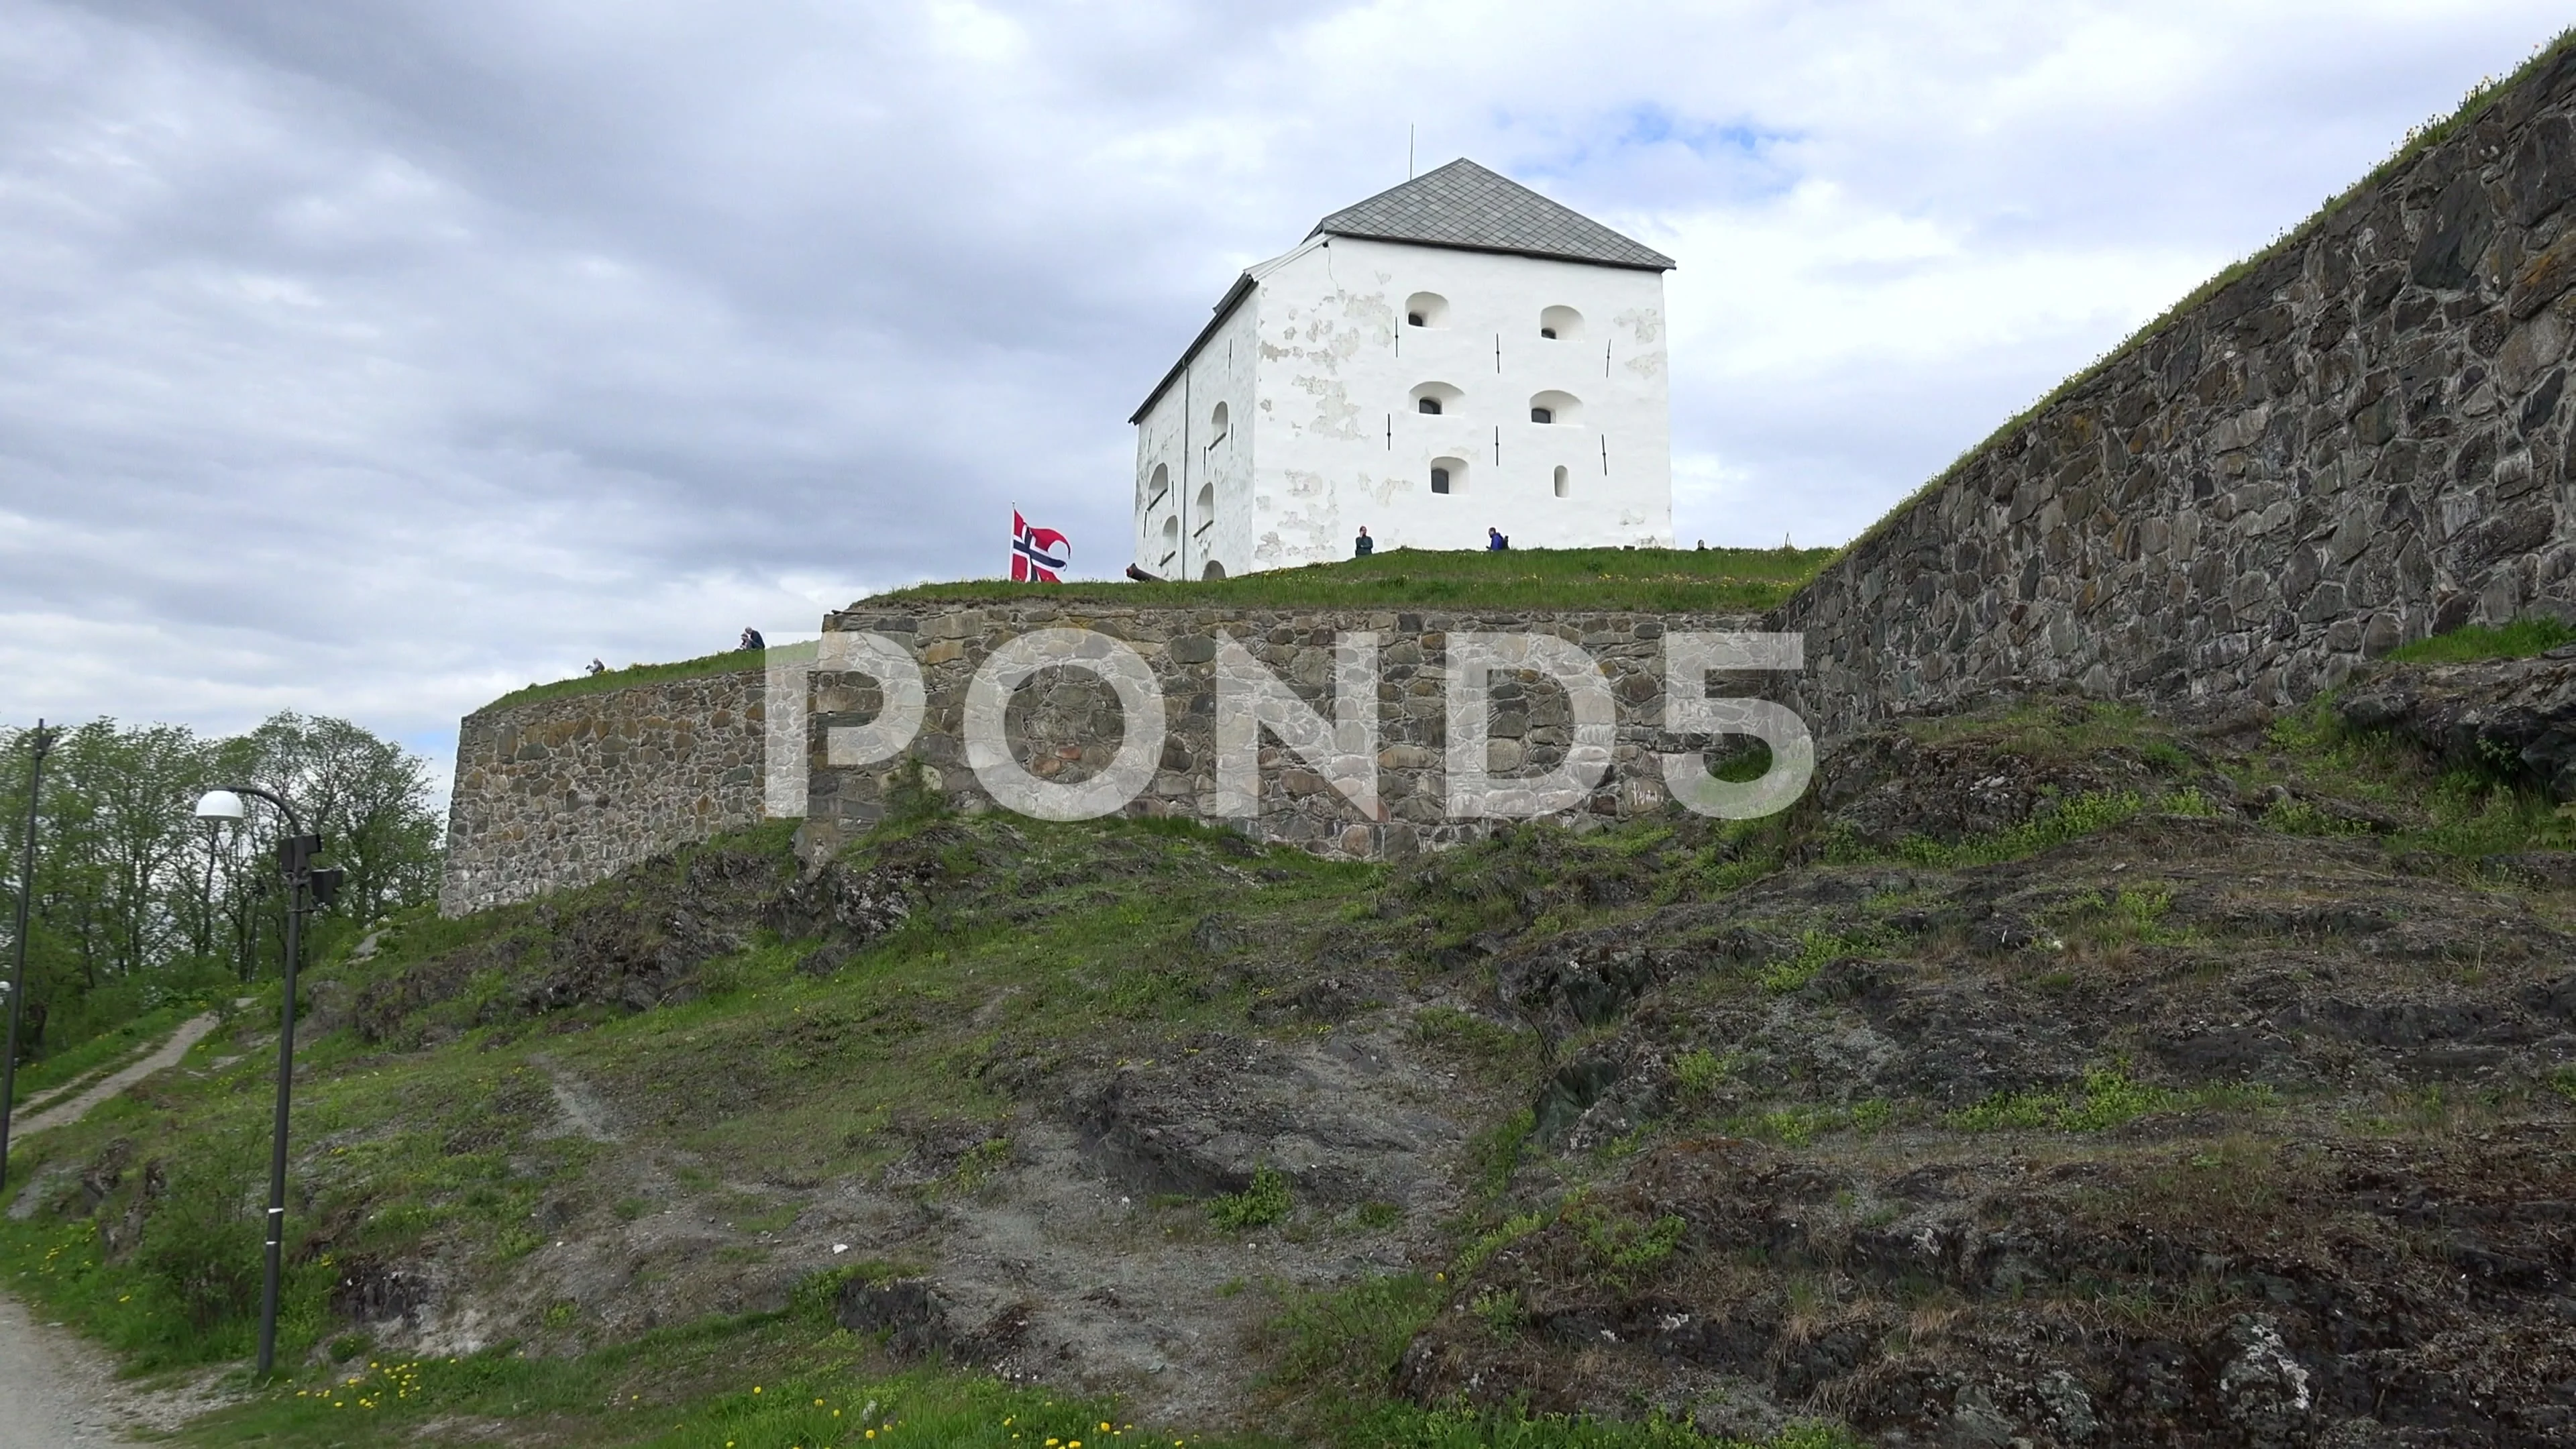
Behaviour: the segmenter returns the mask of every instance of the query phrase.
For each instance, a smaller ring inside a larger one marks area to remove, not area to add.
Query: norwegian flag
[[[1070,553],[1069,540],[1059,531],[1030,526],[1015,508],[1013,517],[1012,580],[1022,582],[1059,582],[1059,572],[1068,565]]]

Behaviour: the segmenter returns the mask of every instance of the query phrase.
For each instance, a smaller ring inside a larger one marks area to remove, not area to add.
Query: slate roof
[[[1463,157],[1323,218],[1306,237],[1337,236],[1523,255],[1642,270],[1670,270],[1678,265],[1670,258]],[[1297,252],[1293,250],[1243,273],[1214,308],[1214,315],[1128,421],[1138,424],[1266,272]]]
[[[1526,255],[1645,270],[1670,270],[1677,264],[1670,258],[1463,157],[1323,218],[1308,236],[1322,234]]]

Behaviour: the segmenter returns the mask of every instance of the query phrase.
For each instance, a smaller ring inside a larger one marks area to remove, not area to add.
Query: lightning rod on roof
[[[1408,146],[1407,177],[1408,181],[1414,178],[1415,170],[1415,124],[1408,123]]]

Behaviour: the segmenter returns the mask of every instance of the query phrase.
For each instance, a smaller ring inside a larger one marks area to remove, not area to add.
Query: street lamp
[[[206,792],[196,805],[195,817],[211,823],[240,822],[246,817],[245,796],[264,801],[285,817],[290,833],[279,841],[275,851],[288,898],[281,1022],[268,1207],[265,1220],[265,1271],[257,1372],[264,1379],[273,1369],[280,1290],[281,1252],[297,978],[302,916],[330,903],[342,881],[343,871],[313,865],[324,846],[319,834],[306,834],[297,812],[283,797],[255,787],[235,785]]]
[[[5,1057],[0,1057],[0,1186],[5,1186],[20,1026],[23,1008],[30,898],[33,893],[39,797],[44,760],[58,731],[48,731],[41,718],[30,739],[31,754],[26,825],[15,914],[14,958],[11,976],[6,985],[6,1027]]]

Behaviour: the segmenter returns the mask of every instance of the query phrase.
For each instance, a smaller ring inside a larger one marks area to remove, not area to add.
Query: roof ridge
[[[1330,235],[1515,254],[1646,270],[1669,270],[1678,265],[1670,258],[1538,192],[1462,156],[1322,218],[1307,236]]]

